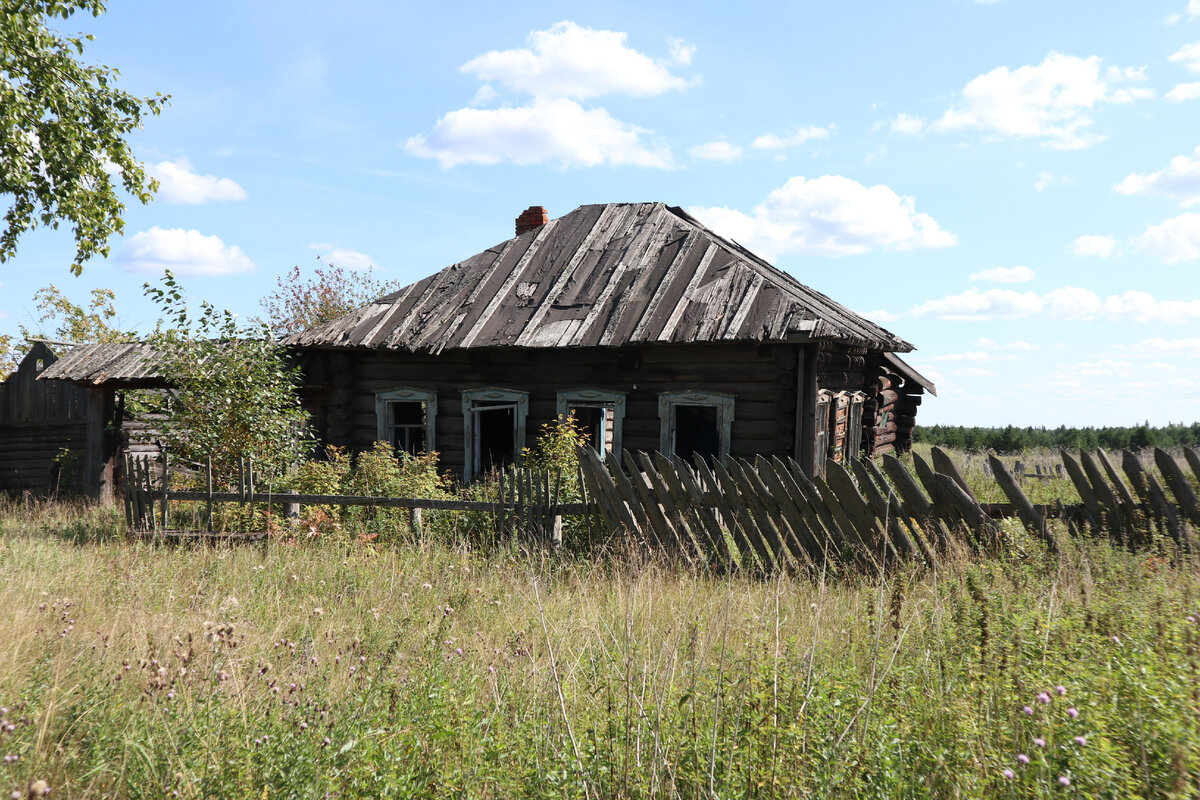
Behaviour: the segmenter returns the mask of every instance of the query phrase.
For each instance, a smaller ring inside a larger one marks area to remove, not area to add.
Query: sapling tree
[[[163,321],[148,339],[156,365],[170,383],[169,406],[162,433],[169,452],[200,465],[211,457],[215,480],[228,484],[238,473],[239,458],[253,457],[256,471],[264,477],[279,476],[308,453],[312,445],[306,416],[295,390],[297,371],[286,364],[286,350],[275,342],[266,323],[242,324],[233,313],[202,301],[197,314],[190,310],[183,290],[171,271],[166,272],[159,287],[145,284],[145,293],[162,309]]]

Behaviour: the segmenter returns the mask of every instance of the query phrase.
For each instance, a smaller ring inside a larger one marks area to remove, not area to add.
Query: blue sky
[[[35,232],[0,270],[0,334],[32,322],[34,291],[52,282],[80,302],[94,286],[113,288],[124,327],[152,328],[155,311],[140,289],[170,265],[191,294],[249,317],[291,265],[376,266],[378,277],[410,282],[508,238],[522,209],[543,204],[554,218],[586,203],[655,200],[681,206],[807,283],[917,345],[908,359],[940,387],[920,412],[922,424],[1106,425],[1195,421],[1200,372],[1200,0],[1132,3],[941,0],[921,3],[688,4],[605,2],[542,4],[356,3],[351,13],[327,3],[113,2],[104,18],[73,18],[59,29],[96,35],[86,58],[119,67],[122,87],[138,94],[169,93],[172,105],[135,136],[132,146],[163,183],[155,203],[128,208],[126,234],[76,279],[67,271],[74,247],[68,230]]]

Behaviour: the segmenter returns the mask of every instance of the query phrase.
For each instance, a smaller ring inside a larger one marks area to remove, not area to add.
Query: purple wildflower
[[[1046,740],[1040,737],[1036,737],[1033,741],[1036,746],[1040,748],[1046,748]]]
[[[1067,690],[1065,686],[1059,685],[1056,689],[1056,693],[1060,696],[1064,696],[1067,694]]]
[[[1002,774],[1005,778],[1009,780],[1013,780],[1016,774],[1010,769],[1005,769]]]
[[[1059,784],[1065,787],[1071,786],[1071,781],[1069,777],[1065,775],[1061,775],[1058,779]]]
[[[1024,714],[1029,715],[1033,715],[1034,711],[1031,706],[1025,705],[1022,710]]]
[[[1080,735],[1075,737],[1074,738],[1075,743],[1082,747],[1087,745],[1087,740],[1085,736]]]
[[[1048,704],[1051,702],[1051,698],[1049,694],[1045,692],[1037,694],[1037,700],[1044,704]]]
[[[1079,716],[1079,712],[1075,707],[1071,707],[1066,710],[1068,715],[1071,719],[1075,719]]]
[[[1023,765],[1026,765],[1030,763],[1030,757],[1023,753],[1019,753],[1016,758],[1019,763]]]

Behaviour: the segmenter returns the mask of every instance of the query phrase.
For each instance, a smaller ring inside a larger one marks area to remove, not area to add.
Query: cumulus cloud
[[[698,81],[677,76],[670,68],[690,64],[696,48],[679,39],[668,39],[669,58],[657,60],[627,46],[624,32],[597,30],[564,20],[545,30],[529,33],[527,48],[488,52],[463,64],[460,70],[486,81],[471,106],[449,112],[438,121],[430,133],[411,136],[403,146],[411,155],[436,159],[446,169],[461,164],[547,164],[562,167],[597,166],[603,164],[666,168],[674,166],[670,148],[661,142],[647,143],[643,139],[648,130],[616,119],[603,108],[584,108],[578,101],[599,96],[617,94],[644,97],[694,86]],[[532,96],[530,103],[490,109],[477,107],[501,97],[494,87]]]
[[[955,235],[942,229],[930,215],[916,212],[914,198],[899,195],[886,185],[866,186],[843,176],[828,175],[817,178],[793,177],[782,187],[771,192],[763,203],[755,208],[752,215],[724,207],[692,207],[689,212],[717,231],[734,239],[768,258],[787,253],[804,255],[837,256],[863,253],[880,248],[904,250],[947,247],[958,243]]]
[[[1076,238],[1073,243],[1072,250],[1074,255],[1084,257],[1092,257],[1107,258],[1119,254],[1118,242],[1115,237],[1102,235],[1086,235]]]
[[[485,109],[465,108],[450,112],[440,119],[429,134],[416,135],[406,141],[405,150],[413,155],[437,159],[443,167],[472,163],[481,164],[513,163],[521,165],[546,164],[564,167],[593,166],[604,164],[665,168],[673,167],[672,155],[666,145],[642,141],[646,130],[617,120],[602,108],[586,109],[572,100],[537,98],[531,105],[513,108]]]
[[[1193,19],[1200,17],[1200,0],[1189,0],[1187,11],[1189,17]]]
[[[207,175],[196,174],[187,158],[182,158],[177,161],[166,160],[147,166],[147,170],[160,184],[156,197],[160,200],[173,204],[199,204],[211,201],[219,202],[244,200],[247,196],[245,191],[235,180]]]
[[[688,153],[695,158],[728,162],[740,160],[743,154],[742,147],[723,141],[715,141],[695,146],[689,149]]]
[[[1167,58],[1171,61],[1181,65],[1190,72],[1200,72],[1200,42],[1196,42],[1184,46]]]
[[[516,92],[544,98],[564,98],[583,99],[608,94],[652,96],[668,91],[685,89],[695,82],[673,75],[669,68],[671,64],[688,65],[696,48],[677,39],[667,40],[671,55],[669,62],[658,61],[626,45],[627,33],[588,28],[569,21],[562,21],[545,30],[531,32],[527,38],[528,48],[487,52],[460,66],[461,71]]]
[[[327,264],[351,270],[363,270],[373,268],[377,263],[370,255],[349,249],[336,247],[329,243],[311,243],[308,248],[318,252]]]
[[[1158,300],[1147,293],[1133,290],[1103,297],[1091,290],[1068,286],[1040,295],[1034,292],[1017,292],[1012,290],[994,289],[982,292],[974,288],[960,294],[926,302],[915,307],[910,312],[912,316],[958,321],[985,321],[1002,318],[1021,318],[1041,314],[1056,319],[1074,321],[1101,319],[1180,324],[1200,320],[1200,301]]]
[[[1182,154],[1173,158],[1167,167],[1159,171],[1147,174],[1130,174],[1114,187],[1114,191],[1123,194],[1160,194],[1178,199],[1183,207],[1189,206],[1200,202],[1200,147],[1196,147],[1194,159]]]
[[[1200,82],[1192,82],[1190,83],[1182,83],[1177,85],[1164,96],[1169,102],[1183,102],[1200,99]]]
[[[926,125],[917,125],[914,118],[893,121],[893,129],[903,132],[918,132],[925,129],[943,132],[978,131],[989,137],[1001,139],[1039,138],[1046,146],[1058,149],[1077,149],[1089,146],[1103,138],[1087,130],[1093,123],[1090,112],[1103,103],[1124,103],[1153,96],[1153,90],[1136,86],[1123,86],[1144,80],[1144,69],[1101,68],[1101,59],[1097,56],[1083,58],[1052,52],[1038,65],[1026,65],[1013,70],[1002,65],[966,83],[957,102],[944,112],[941,118]]]
[[[891,120],[890,127],[891,132],[907,135],[917,135],[923,132],[926,126],[926,122],[920,117],[906,113],[901,113]]]
[[[753,140],[751,146],[757,149],[778,150],[802,145],[808,141],[828,139],[836,126],[831,125],[827,127],[809,126],[798,128],[791,133],[781,136],[769,133],[759,136]]]
[[[125,271],[143,273],[158,273],[170,268],[177,276],[214,276],[235,274],[252,270],[255,265],[238,246],[228,246],[216,235],[203,235],[198,230],[164,229],[156,227],[137,233],[126,242],[116,260]]]
[[[1191,212],[1169,219],[1158,225],[1148,225],[1146,230],[1138,240],[1139,248],[1166,263],[1175,263],[1194,260],[1200,256],[1200,213]]]
[[[970,280],[1004,283],[1025,283],[1034,279],[1035,273],[1032,269],[1023,266],[1009,268],[1003,267],[990,268],[973,273],[969,276]]]
[[[939,362],[967,362],[982,363],[990,361],[992,357],[988,352],[980,351],[968,351],[964,352],[943,354],[934,356],[927,356],[928,360]]]

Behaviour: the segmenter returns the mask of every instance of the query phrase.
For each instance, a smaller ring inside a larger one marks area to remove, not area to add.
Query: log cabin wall
[[[403,388],[437,392],[436,443],[442,469],[462,475],[465,455],[462,391],[493,386],[530,393],[524,446],[533,446],[543,424],[556,419],[558,391],[592,389],[626,393],[622,448],[652,452],[660,448],[659,394],[667,392],[689,391],[723,393],[735,396],[729,451],[736,456],[771,455],[792,456],[796,438],[797,364],[796,345],[745,343],[709,343],[615,348],[560,348],[554,349],[494,348],[448,351],[436,356],[398,351],[356,349],[330,350],[306,353],[305,385],[327,385],[324,394],[312,393],[314,409],[323,421],[323,441],[358,451],[371,447],[377,436],[376,393]]]
[[[915,380],[902,374],[878,353],[872,353],[871,365],[867,369],[867,398],[864,410],[864,448],[872,457],[892,452],[907,452],[912,446],[912,432],[916,422],[916,415],[925,389]]]
[[[43,342],[36,342],[16,370],[0,386],[0,491],[19,492],[79,491],[82,486],[82,466],[86,442],[88,391],[62,382],[37,381],[37,376],[58,358]]]

